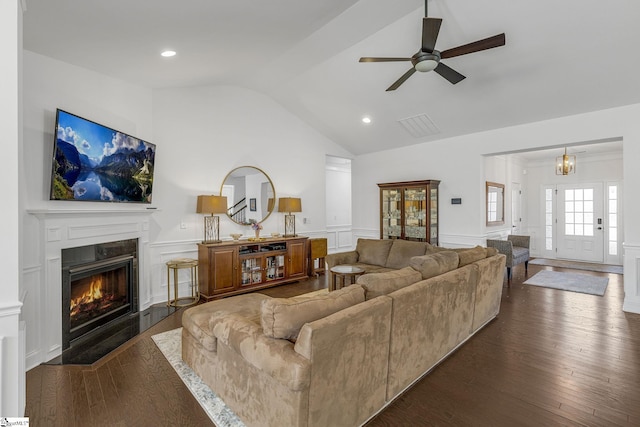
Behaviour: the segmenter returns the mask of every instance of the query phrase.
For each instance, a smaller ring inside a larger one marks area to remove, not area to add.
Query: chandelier
[[[556,157],[556,166],[555,170],[557,175],[567,175],[575,173],[576,163],[576,155],[567,155],[567,150],[565,146],[564,155]]]

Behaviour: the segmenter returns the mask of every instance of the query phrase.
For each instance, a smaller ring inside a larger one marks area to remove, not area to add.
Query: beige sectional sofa
[[[378,265],[377,273],[366,274],[358,278],[358,283],[330,293],[321,292],[286,299],[253,293],[210,302],[187,309],[183,316],[182,349],[184,360],[239,417],[247,426],[355,426],[363,424],[446,357],[498,314],[502,289],[505,256],[477,246],[472,257],[462,251],[441,251],[410,257],[406,263],[398,263],[396,269]],[[384,253],[371,241],[363,244]]]

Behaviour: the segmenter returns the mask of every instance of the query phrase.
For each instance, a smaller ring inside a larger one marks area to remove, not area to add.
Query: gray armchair
[[[487,239],[487,247],[493,247],[497,249],[499,253],[506,255],[506,261],[507,275],[508,279],[511,279],[511,268],[523,262],[525,266],[525,273],[528,272],[528,263],[530,255],[530,236],[516,235],[509,235],[506,240],[497,240]]]

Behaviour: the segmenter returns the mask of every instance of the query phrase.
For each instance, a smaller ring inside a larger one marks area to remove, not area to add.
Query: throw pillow
[[[365,297],[364,289],[359,285],[352,285],[327,294],[316,295],[306,298],[301,297],[293,298],[272,298],[263,301],[261,307],[261,323],[264,335],[274,338],[296,340],[300,330],[304,324],[320,319],[336,312],[364,301]]]
[[[391,246],[394,240],[390,240],[362,239],[358,239],[356,250],[358,253],[358,263],[362,263],[376,265],[385,267]]]
[[[397,290],[422,280],[421,273],[410,267],[406,267],[401,269],[386,272],[366,274],[358,277],[357,284],[362,285],[366,293],[366,301],[382,295],[386,295]]]
[[[459,260],[458,252],[453,251],[443,251],[428,255],[420,256],[411,258],[410,267],[421,273],[423,279],[427,279],[447,272],[458,268]]]

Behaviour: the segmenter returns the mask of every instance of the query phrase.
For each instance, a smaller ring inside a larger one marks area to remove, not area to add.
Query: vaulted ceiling
[[[158,88],[203,85],[239,85],[265,93],[352,153],[361,154],[465,134],[640,102],[640,57],[637,53],[637,42],[640,38],[640,2],[617,0],[606,2],[590,0],[540,1],[486,0],[428,0],[428,16],[443,18],[436,49],[443,50],[504,32],[507,45],[442,61],[468,78],[454,86],[434,72],[416,73],[397,90],[388,93],[384,90],[411,67],[409,62],[358,63],[360,56],[411,56],[419,49],[425,5],[422,0],[273,0],[269,2],[242,0],[155,0],[151,2],[124,0],[26,0],[27,10],[24,16],[24,45],[25,49],[143,86]],[[418,122],[418,131],[411,132],[400,123],[406,119]],[[178,51],[174,58],[162,58],[159,53],[166,48]],[[373,122],[365,126],[360,119],[368,115]]]

